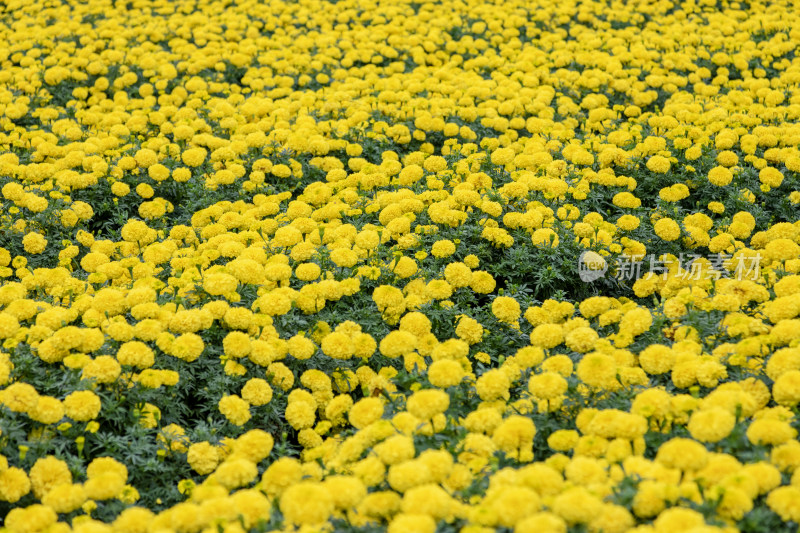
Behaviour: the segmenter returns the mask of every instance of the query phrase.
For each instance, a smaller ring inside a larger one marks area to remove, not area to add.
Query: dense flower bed
[[[793,2],[477,0],[292,2],[8,0],[1,9],[0,40],[0,515],[9,533],[316,531],[465,532],[624,532],[796,531],[800,516],[800,149],[800,14]]]

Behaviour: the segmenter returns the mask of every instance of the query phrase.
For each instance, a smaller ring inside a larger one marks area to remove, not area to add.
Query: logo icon
[[[587,283],[592,282],[603,277],[608,269],[608,265],[604,258],[594,251],[584,251],[580,256],[578,262],[578,270],[579,276],[582,281]]]

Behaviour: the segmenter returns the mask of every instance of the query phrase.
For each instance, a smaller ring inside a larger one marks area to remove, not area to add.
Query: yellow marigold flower
[[[498,526],[513,527],[521,521],[537,512],[541,506],[539,495],[532,489],[528,487],[506,485],[489,490],[483,503],[496,513]]]
[[[186,362],[192,362],[199,358],[205,348],[205,344],[201,337],[193,333],[185,333],[175,338],[170,347],[170,354]]]
[[[384,405],[382,399],[371,397],[369,398],[364,398],[355,403],[349,412],[348,419],[353,426],[359,429],[363,428],[374,422],[382,417],[384,413]]]
[[[582,353],[590,351],[595,345],[599,338],[599,336],[595,330],[589,327],[578,327],[566,334],[565,343],[571,350]]]
[[[522,462],[529,462],[533,460],[532,446],[536,430],[534,423],[530,418],[519,415],[512,415],[503,421],[495,430],[493,434],[492,439],[499,449],[504,451],[510,456]]]
[[[416,164],[409,164],[411,165],[404,166],[398,175],[398,183],[402,186],[408,186],[412,185],[421,179],[424,173],[424,171],[422,167]]]
[[[7,339],[12,337],[20,330],[20,324],[16,317],[7,313],[0,313],[0,339]]]
[[[733,175],[729,169],[722,166],[716,166],[709,171],[708,175],[708,179],[711,184],[718,186],[726,186],[732,181]]]
[[[539,228],[534,231],[531,237],[533,244],[539,246],[555,248],[558,246],[559,242],[558,234],[553,230],[549,228]]]
[[[445,388],[459,384],[462,380],[464,376],[464,370],[459,362],[452,360],[444,359],[433,362],[428,368],[428,378],[432,385],[438,387]]]
[[[666,158],[660,155],[656,155],[649,158],[646,165],[649,170],[655,173],[662,174],[668,172],[670,169],[670,161]]]
[[[186,149],[182,154],[181,157],[182,162],[189,167],[193,168],[198,167],[204,163],[207,153],[205,149],[198,147]]]
[[[238,438],[234,444],[232,453],[246,458],[250,461],[257,464],[269,455],[274,445],[274,440],[272,436],[264,430],[258,429],[254,429],[247,432]]]
[[[429,172],[433,172],[434,173],[444,171],[447,167],[447,162],[443,157],[439,156],[428,156],[423,163],[423,168]]]
[[[324,480],[323,484],[331,496],[337,509],[351,509],[357,506],[363,500],[367,493],[364,483],[357,477],[349,475],[337,475],[328,477]]]
[[[479,322],[465,315],[461,315],[455,330],[458,337],[471,345],[478,343],[482,340],[484,333],[484,328]]]
[[[480,260],[475,254],[470,254],[465,257],[463,261],[465,265],[471,269],[477,268],[480,264]]]
[[[355,347],[350,336],[340,332],[335,331],[323,337],[321,344],[321,348],[324,354],[335,359],[349,359],[355,354]]]
[[[656,388],[652,388],[643,391],[636,395],[631,406],[631,413],[637,414],[657,421],[662,420],[670,413],[671,403],[671,396],[666,391]]]
[[[124,488],[125,484],[125,480],[117,474],[113,472],[107,472],[91,477],[83,485],[87,497],[94,500],[106,500],[115,498]]]
[[[429,514],[398,513],[390,522],[387,529],[387,533],[404,533],[410,531],[422,533],[433,533],[436,529],[436,522]]]
[[[117,353],[117,360],[121,365],[132,366],[142,369],[151,367],[155,361],[155,357],[151,348],[144,343],[137,341],[130,341],[121,345]]]
[[[341,426],[345,424],[346,416],[351,409],[353,405],[352,397],[348,394],[341,394],[334,397],[325,407],[325,416],[334,426]]]
[[[514,529],[515,533],[566,533],[567,529],[567,523],[559,516],[550,512],[539,512],[525,518],[521,521],[517,522]]]
[[[475,292],[481,294],[488,294],[494,291],[496,286],[496,282],[489,272],[481,271],[474,271],[470,284],[470,288]]]
[[[258,476],[258,470],[255,464],[246,458],[234,456],[227,459],[218,466],[214,472],[214,476],[217,481],[229,490],[250,484]]]
[[[335,508],[334,501],[329,491],[322,484],[310,481],[304,481],[295,484],[286,489],[280,497],[279,507],[287,522],[299,525],[318,525],[328,520]]]
[[[455,245],[452,241],[448,240],[438,240],[432,245],[431,252],[432,255],[437,258],[443,258],[448,257],[455,253],[456,249]]]
[[[105,473],[111,473],[123,480],[123,482],[127,480],[128,476],[128,470],[126,466],[111,457],[100,457],[95,459],[87,466],[86,475],[90,478],[97,477]]]
[[[783,405],[788,407],[792,407],[800,403],[800,370],[789,370],[779,376],[773,385],[772,393],[775,400],[779,405]]]
[[[625,313],[620,321],[619,327],[620,331],[629,335],[635,337],[649,330],[653,321],[651,311],[643,307],[637,307]]]
[[[752,422],[748,428],[746,434],[751,443],[758,445],[766,445],[773,446],[783,444],[797,437],[797,432],[787,421],[766,419],[759,419]]]
[[[499,296],[492,301],[492,312],[497,319],[502,322],[512,323],[516,323],[519,319],[521,312],[519,304],[514,298],[503,296]]]
[[[418,269],[417,263],[409,257],[404,256],[400,258],[390,266],[392,272],[402,279],[405,279],[410,277],[417,273]]]
[[[407,331],[400,330],[396,330],[391,332],[381,340],[379,347],[381,353],[387,357],[394,358],[408,354],[415,350],[418,340],[414,334]]]
[[[677,222],[669,218],[661,218],[654,225],[654,231],[660,238],[666,241],[674,241],[680,237],[681,229]]]
[[[560,374],[550,371],[539,374],[532,375],[529,381],[528,386],[529,391],[538,399],[551,400],[559,397],[566,392],[568,384],[566,380]]]
[[[689,431],[693,438],[703,442],[717,442],[728,436],[734,429],[736,422],[736,418],[727,410],[720,407],[712,407],[695,412],[691,415],[688,426]]]
[[[314,263],[304,263],[299,265],[295,269],[295,276],[302,281],[313,281],[319,278],[321,271],[320,267]]]
[[[223,348],[225,355],[234,358],[240,358],[245,357],[252,351],[251,339],[246,333],[239,331],[231,331],[223,340]]]
[[[121,373],[121,367],[117,360],[110,356],[99,356],[82,368],[82,376],[86,379],[93,379],[99,383],[113,383]]]
[[[431,419],[436,415],[443,412],[449,407],[450,399],[448,394],[438,389],[429,389],[416,392],[407,398],[407,408],[410,413],[421,420],[426,421]]]
[[[684,531],[705,526],[705,521],[702,514],[691,509],[678,507],[674,507],[665,510],[655,519],[654,524],[656,531],[660,532],[677,531]]]
[[[498,148],[492,152],[490,157],[492,164],[502,166],[512,162],[514,158],[515,154],[514,150],[511,148]]]
[[[598,389],[615,390],[620,386],[616,378],[617,374],[617,364],[613,357],[599,352],[594,352],[584,356],[577,367],[577,375],[583,382],[591,387]]]
[[[156,428],[161,418],[161,411],[157,406],[147,403],[146,403],[140,412],[139,424],[143,427],[148,428]]]
[[[519,367],[524,369],[536,366],[544,360],[544,350],[535,346],[524,346],[518,350],[514,355],[514,361]]]
[[[262,486],[267,493],[271,495],[278,495],[290,486],[300,481],[303,476],[302,466],[297,459],[286,457],[282,457],[271,464],[264,472],[262,476]]]
[[[37,460],[31,468],[29,474],[30,479],[34,494],[40,500],[54,487],[61,484],[68,484],[72,483],[72,476],[66,463],[53,456],[47,456]]]
[[[493,369],[484,373],[476,382],[476,390],[480,398],[485,401],[491,401],[503,398],[508,398],[511,383],[506,373],[499,369]]]
[[[66,416],[76,421],[86,421],[93,420],[100,412],[102,406],[100,398],[91,391],[79,391],[68,394],[63,402]]]
[[[769,508],[779,515],[781,519],[787,522],[796,522],[800,521],[800,488],[793,486],[783,486],[771,491],[767,497],[766,502]]]
[[[627,509],[619,505],[609,504],[604,504],[600,513],[589,523],[590,531],[601,531],[611,533],[617,532],[620,533],[630,530],[635,524],[635,519]]]
[[[218,406],[220,411],[226,418],[230,422],[235,425],[240,426],[246,423],[251,418],[250,405],[240,397],[236,395],[227,395],[220,400]]]
[[[452,288],[446,280],[432,280],[427,285],[427,294],[432,298],[438,300],[444,300],[450,298],[453,292]]]
[[[703,445],[690,439],[682,438],[673,438],[660,446],[656,458],[656,460],[669,468],[674,468],[686,471],[696,471],[701,469],[707,464],[708,458],[708,453]]]
[[[586,489],[582,487],[574,487],[567,490],[555,497],[551,506],[552,510],[569,524],[584,523],[589,523],[602,511],[603,505],[600,499],[592,494]]]
[[[532,345],[546,349],[550,349],[556,347],[564,341],[564,334],[563,327],[559,324],[543,324],[536,326],[530,335],[530,341]]]
[[[41,254],[45,249],[48,243],[47,239],[39,233],[35,232],[28,233],[22,240],[23,247],[26,252],[34,255]]]
[[[138,166],[144,168],[148,168],[154,165],[158,162],[158,155],[152,149],[143,148],[136,152],[134,158]]]
[[[12,411],[29,413],[36,409],[40,397],[34,387],[26,383],[20,382],[14,382],[0,392],[0,402]]]
[[[30,492],[31,484],[29,479],[24,470],[14,467],[10,467],[0,471],[0,500],[14,504],[24,496]]]
[[[265,405],[271,401],[273,392],[268,382],[260,378],[252,378],[243,386],[241,393],[241,397],[247,402],[252,405],[257,406]]]
[[[638,228],[640,224],[640,219],[633,215],[622,215],[617,221],[616,223],[619,228],[624,231],[632,231]]]
[[[164,181],[170,177],[170,172],[168,168],[161,164],[153,164],[148,169],[148,173],[149,177],[158,182]]]
[[[294,375],[288,367],[282,363],[278,362],[273,362],[268,365],[266,371],[267,376],[270,382],[274,386],[278,386],[285,391],[290,390],[294,383]]]
[[[313,356],[317,349],[312,340],[309,339],[301,335],[295,335],[288,340],[287,345],[288,353],[293,357],[299,360],[306,360]]]
[[[86,492],[82,484],[59,484],[46,493],[41,500],[43,504],[49,507],[54,511],[58,513],[69,513],[78,509],[86,502],[87,498]]]
[[[566,452],[575,448],[578,443],[580,436],[578,432],[574,430],[561,429],[554,432],[549,436],[547,442],[549,447],[554,450],[560,452]]]
[[[672,350],[667,346],[656,344],[652,344],[643,350],[639,355],[639,363],[642,369],[649,374],[656,375],[666,373],[673,367],[675,360],[675,356]]]
[[[390,324],[395,323],[399,320],[400,316],[406,309],[405,298],[400,290],[394,287],[385,285],[381,285],[373,291],[372,297],[378,308],[381,312],[383,316]]]
[[[226,296],[235,293],[239,282],[234,276],[220,272],[216,272],[205,277],[203,284],[203,289],[209,294],[213,296]]]
[[[358,254],[351,249],[341,248],[337,248],[330,252],[330,259],[339,267],[349,268],[354,266],[358,261]],[[403,277],[408,277],[414,273],[405,276]],[[407,259],[413,262],[410,258],[404,258]],[[405,272],[405,267],[401,271]]]
[[[724,150],[718,153],[716,160],[719,165],[729,168],[735,166],[739,161],[738,157],[734,151],[728,150]]]
[[[316,418],[315,414],[316,410],[316,405],[305,401],[290,401],[285,411],[285,419],[295,430],[299,430],[312,427]]]
[[[189,169],[184,167],[180,167],[172,170],[172,179],[176,182],[181,183],[185,183],[189,181],[192,176],[192,171]]]
[[[414,440],[410,437],[405,435],[395,435],[387,439],[374,447],[375,454],[387,465],[394,465],[413,458],[415,454]]]
[[[40,396],[34,409],[28,413],[31,418],[36,421],[47,425],[54,424],[62,419],[65,413],[64,406],[61,401],[55,398],[44,396]]]

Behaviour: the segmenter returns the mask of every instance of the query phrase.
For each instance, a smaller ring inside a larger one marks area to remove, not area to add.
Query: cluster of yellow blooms
[[[290,2],[8,0],[0,16],[0,528],[11,533],[164,533],[297,531],[685,533],[780,530],[800,524],[800,56],[800,14],[792,2],[650,1],[385,1]],[[579,256],[599,277],[582,280]]]

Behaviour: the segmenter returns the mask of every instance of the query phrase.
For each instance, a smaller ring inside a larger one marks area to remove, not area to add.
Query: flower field
[[[796,532],[800,521],[800,61],[800,14],[793,2],[549,0],[329,1],[7,0],[0,9],[0,529],[8,533],[238,533],[248,531],[603,533]]]

